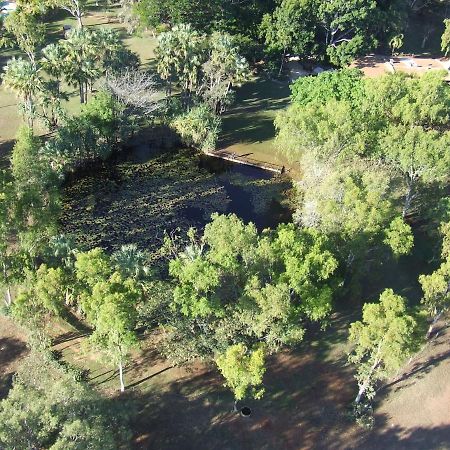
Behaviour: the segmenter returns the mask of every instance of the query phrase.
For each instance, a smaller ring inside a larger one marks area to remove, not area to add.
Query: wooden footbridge
[[[280,165],[275,164],[261,161],[251,158],[246,155],[239,155],[235,153],[224,150],[219,150],[215,151],[205,151],[205,155],[213,157],[218,158],[229,161],[235,163],[249,166],[254,167],[273,172],[279,174],[283,174],[285,171],[285,167]]]

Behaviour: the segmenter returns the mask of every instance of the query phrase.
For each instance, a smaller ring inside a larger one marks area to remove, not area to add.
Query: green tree
[[[378,381],[382,381],[400,369],[412,352],[414,345],[414,335],[416,324],[414,320],[407,312],[405,299],[397,295],[390,289],[386,289],[380,296],[380,303],[368,303],[363,306],[363,320],[355,322],[350,325],[349,340],[355,347],[349,357],[349,362],[356,366],[356,373],[355,377],[358,383],[359,390],[355,400],[356,405],[365,397],[371,400],[375,395],[375,386]]]
[[[140,280],[144,279],[150,275],[151,269],[148,264],[147,256],[143,251],[139,250],[135,244],[124,245],[112,254],[112,261],[116,268],[124,278],[132,278],[136,280]]]
[[[88,1],[89,0],[43,0],[48,6],[62,9],[66,11],[74,17],[77,21],[78,27],[81,28],[83,27],[83,23],[82,18],[85,13]]]
[[[443,236],[442,250],[441,254],[442,262],[439,268],[431,274],[427,275],[420,275],[419,279],[423,292],[422,302],[431,319],[431,323],[427,333],[427,338],[431,336],[434,326],[441,316],[450,306],[450,223],[442,225],[441,229]]]
[[[36,53],[39,46],[44,42],[46,31],[45,25],[38,20],[38,16],[34,14],[31,14],[19,7],[18,9],[11,14],[9,14],[4,23],[5,30],[13,37],[12,42],[19,47],[19,49],[27,55],[31,63],[34,65],[36,64]]]
[[[450,166],[450,158],[448,150],[448,144],[449,136],[446,134],[441,136],[438,131],[429,131],[419,126],[408,128],[401,126],[396,127],[394,126],[388,128],[380,143],[384,151],[386,159],[397,168],[404,177],[406,186],[406,190],[403,211],[403,218],[410,213],[413,205],[413,201],[418,195],[417,187],[419,183],[430,183],[445,179],[448,173]]]
[[[13,386],[5,399],[0,402],[0,446],[6,450],[18,449],[45,448],[55,450],[76,450],[92,448],[101,448],[107,450],[112,450],[128,445],[130,437],[126,430],[128,417],[124,411],[123,404],[119,408],[114,401],[110,401],[101,397],[86,384],[76,381],[76,372],[72,369],[63,367],[49,357],[46,353],[32,352],[21,364],[14,378]]]
[[[444,26],[445,28],[441,38],[441,49],[445,54],[445,56],[447,56],[450,50],[450,19],[445,19],[444,22]]]
[[[316,25],[311,15],[314,8],[314,2],[311,0],[282,0],[272,14],[265,14],[262,20],[260,28],[260,32],[265,41],[268,52],[276,52],[281,54],[281,61],[279,69],[278,76],[282,74],[287,52],[292,52],[304,56],[314,52],[315,46],[315,31]]]
[[[70,303],[69,294],[69,287],[67,278],[62,268],[50,268],[43,264],[39,268],[36,273],[36,280],[33,290],[38,302],[42,303],[43,307],[58,317],[64,315],[65,306]]]
[[[29,127],[33,128],[33,120],[36,113],[35,109],[36,97],[42,83],[40,75],[40,70],[33,62],[20,58],[11,58],[8,62],[5,68],[2,77],[3,82],[7,88],[14,91],[19,101],[19,107]]]
[[[113,364],[118,365],[121,393],[125,390],[123,375],[123,366],[127,355],[130,349],[137,344],[137,338],[135,330],[137,315],[136,307],[141,297],[141,291],[131,279],[122,280],[120,273],[114,273],[110,279],[99,282],[93,287],[91,296],[84,299],[82,306],[90,322],[94,327],[94,331],[90,338],[91,342],[105,353]]]
[[[403,218],[397,217],[391,223],[388,230],[386,232],[386,237],[384,242],[392,248],[393,254],[397,256],[409,254],[413,247],[414,243],[414,239],[410,225],[404,222]]]
[[[55,233],[56,223],[56,217],[58,217],[59,205],[58,181],[52,168],[48,166],[42,157],[40,139],[34,136],[29,128],[24,127],[19,130],[11,158],[11,170],[14,181],[14,209],[19,237],[23,250],[35,255],[40,251],[50,237]]]
[[[403,46],[404,36],[403,34],[399,34],[392,37],[389,42],[389,47],[390,45],[392,55],[395,55],[396,51],[400,49]]]
[[[267,230],[260,235],[253,224],[246,225],[234,215],[223,216],[215,214],[199,239],[191,230],[188,244],[183,251],[175,251],[175,258],[170,261],[169,270],[174,286],[169,323],[174,331],[168,334],[167,354],[177,360],[190,359],[196,355],[209,359],[216,352],[223,353],[230,346],[244,341],[249,346],[264,342],[267,351],[272,354],[284,346],[294,345],[302,340],[306,321],[321,322],[331,311],[335,282],[333,275],[337,268],[337,261],[328,249],[329,240],[315,230],[299,229],[293,225],[281,225],[275,230]]]
[[[181,89],[183,106],[189,108],[191,98],[197,87],[200,79],[200,68],[204,61],[204,53],[203,48],[205,44],[205,38],[201,35],[188,24],[182,24],[174,26],[170,31],[161,33],[158,37],[158,45],[155,50],[157,62],[157,70],[162,79],[168,83],[168,93],[171,93],[172,83],[176,81]]]
[[[250,351],[242,344],[236,344],[228,348],[225,353],[216,357],[216,363],[220,371],[226,380],[226,384],[232,391],[235,398],[234,409],[236,410],[237,401],[241,400],[249,396],[253,398],[258,399],[262,397],[264,393],[264,389],[262,386],[263,377],[265,372],[265,360],[264,347],[262,346]]]
[[[224,33],[214,32],[208,40],[209,52],[208,60],[202,65],[202,80],[199,90],[201,95],[205,101],[216,114],[220,114],[224,112],[231,102],[231,90],[233,86],[239,86],[249,78],[250,73],[247,61],[239,54],[239,50],[233,41],[232,36]]]
[[[195,107],[175,119],[172,124],[173,127],[181,137],[185,144],[199,149],[202,151],[210,151],[215,150],[220,130],[221,120],[207,105],[203,104]]]

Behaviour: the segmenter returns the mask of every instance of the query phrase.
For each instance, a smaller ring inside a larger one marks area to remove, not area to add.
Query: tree
[[[400,49],[403,45],[404,36],[403,34],[399,34],[392,37],[389,42],[389,47],[390,45],[392,55],[395,55],[395,52]]]
[[[170,95],[173,81],[178,81],[182,94],[182,100],[184,108],[189,108],[192,94],[198,85],[201,65],[204,61],[204,54],[203,49],[205,38],[196,31],[188,24],[182,24],[174,26],[170,31],[161,33],[158,37],[158,45],[155,50],[157,61],[157,70],[162,79],[168,83],[168,92]]]
[[[6,32],[13,36],[13,41],[19,48],[23,52],[27,55],[31,63],[35,66],[36,60],[36,52],[38,47],[44,42],[46,30],[45,24],[41,23],[38,19],[37,15],[29,13],[20,7],[7,17],[4,24]]]
[[[442,225],[441,230],[443,235],[442,252],[441,251],[442,262],[439,268],[430,275],[420,275],[419,280],[424,294],[422,299],[422,303],[426,309],[431,319],[431,323],[427,333],[427,338],[431,336],[434,326],[441,316],[450,306],[450,225],[447,223]]]
[[[235,397],[234,409],[236,410],[237,401],[241,400],[248,396],[258,399],[262,397],[264,393],[264,389],[262,386],[262,381],[265,370],[264,366],[265,362],[264,347],[260,346],[250,352],[243,344],[236,344],[228,348],[225,353],[216,357],[216,363],[220,371],[226,380],[226,384],[232,391]]]
[[[445,28],[441,38],[441,49],[445,54],[445,56],[447,56],[450,50],[450,19],[446,19],[445,18],[444,23]]]
[[[52,313],[57,316],[62,316],[64,313],[65,306],[70,304],[69,291],[70,287],[66,276],[62,268],[50,268],[43,264],[39,268],[36,273],[36,280],[33,290],[37,301],[41,303],[43,307]]]
[[[85,12],[88,0],[46,0],[50,7],[55,7],[60,8],[66,11],[74,17],[76,18],[79,29],[83,27],[83,23],[82,18]]]
[[[173,280],[174,287],[168,324],[173,331],[167,334],[168,343],[165,353],[177,360],[186,360],[198,356],[209,359],[217,352],[224,353],[229,346],[244,342],[250,347],[263,342],[268,353],[274,353],[283,347],[297,344],[303,339],[306,321],[321,322],[330,312],[335,283],[333,276],[337,268],[337,261],[328,249],[329,240],[315,230],[299,229],[292,224],[279,226],[276,230],[267,230],[260,235],[253,224],[245,224],[235,215],[219,215],[215,214],[200,238],[191,230],[189,234],[189,243],[183,250],[175,251],[175,257],[169,262],[169,272]]]
[[[153,77],[147,73],[142,71],[130,69],[116,73],[107,73],[106,80],[106,86],[115,98],[126,106],[131,112],[142,113],[146,115],[151,115],[156,112],[159,107],[159,94],[156,83]]]
[[[374,397],[376,383],[387,378],[400,368],[411,354],[414,347],[414,335],[416,324],[413,318],[407,314],[405,299],[397,295],[390,289],[386,289],[380,296],[380,303],[366,303],[363,307],[363,320],[355,322],[350,325],[349,340],[355,347],[349,356],[349,362],[356,366],[356,373],[355,377],[358,383],[359,390],[354,402],[358,404],[364,396],[370,400]]]
[[[404,222],[403,218],[397,217],[391,223],[386,233],[385,243],[390,246],[395,256],[397,256],[409,254],[413,247],[414,243],[414,239],[410,225]]]
[[[315,48],[315,30],[316,26],[311,16],[311,13],[314,7],[314,2],[310,0],[282,0],[275,10],[272,14],[267,13],[263,17],[260,28],[260,32],[265,41],[268,52],[274,52],[281,53],[281,61],[278,73],[279,77],[282,73],[287,53],[290,52],[304,56],[314,52]]]
[[[215,32],[211,36],[208,43],[209,47],[209,55],[208,60],[202,65],[202,80],[199,90],[204,100],[216,114],[222,114],[231,102],[230,95],[233,86],[238,86],[249,78],[249,67],[247,61],[239,54],[238,49],[233,42],[232,36],[224,33]]]
[[[130,437],[126,429],[128,417],[124,411],[123,404],[119,408],[115,401],[110,401],[101,397],[86,384],[75,380],[77,374],[75,370],[69,367],[64,367],[50,358],[48,354],[39,352],[32,352],[21,364],[14,378],[13,385],[6,398],[0,402],[0,446],[5,449],[46,448],[54,450],[76,450],[92,448],[101,448],[107,450],[113,450],[123,446],[128,446]]]
[[[123,374],[123,366],[128,352],[137,342],[135,330],[137,315],[136,306],[141,297],[141,292],[132,279],[122,279],[119,273],[114,273],[109,279],[98,282],[92,289],[92,294],[84,299],[82,306],[90,322],[95,328],[90,340],[95,346],[102,350],[119,369],[120,389],[122,393],[125,389]]]
[[[428,131],[419,126],[408,128],[401,126],[392,126],[387,129],[385,134],[382,138],[381,145],[384,149],[385,156],[388,162],[392,163],[403,174],[406,185],[406,191],[403,209],[403,218],[411,212],[413,201],[418,196],[417,186],[420,182],[424,184],[442,180],[447,176],[450,165],[450,158],[448,150],[449,135],[442,136],[436,131]]]
[[[23,250],[35,255],[41,250],[41,246],[54,234],[59,207],[58,180],[52,168],[48,166],[42,157],[40,139],[34,136],[29,128],[23,127],[19,130],[11,158],[11,170],[14,181],[14,209],[19,237]]]
[[[3,73],[2,79],[6,87],[14,91],[19,100],[19,108],[22,112],[23,116],[26,120],[29,127],[33,128],[33,121],[35,114],[35,105],[37,92],[38,92],[42,83],[40,75],[40,70],[33,62],[20,58],[13,58],[8,61]]]
[[[211,151],[215,149],[220,130],[221,120],[207,105],[201,105],[193,108],[188,112],[178,117],[174,120],[172,125],[173,127],[181,137],[185,144],[199,149],[202,151]]]
[[[324,43],[326,47],[326,52],[332,63],[341,66],[348,64],[353,58],[366,48],[373,47],[376,43],[375,37],[370,32],[369,24],[371,15],[374,13],[377,7],[377,3],[371,0],[338,0],[331,2],[319,2],[317,17],[320,24],[324,32]]]
[[[319,74],[315,77],[301,77],[292,83],[290,87],[292,94],[292,102],[304,106],[311,104],[324,104],[333,99],[337,101],[347,101],[353,106],[358,107],[364,94],[364,84],[363,73],[357,69],[349,69],[347,68],[335,71],[326,71]]]
[[[124,245],[118,250],[112,254],[112,261],[116,268],[124,278],[132,278],[136,280],[141,280],[147,278],[151,271],[148,265],[147,256],[146,254],[138,249],[136,245],[132,244],[127,245]]]

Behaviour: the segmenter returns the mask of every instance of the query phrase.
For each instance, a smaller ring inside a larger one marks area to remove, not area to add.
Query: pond
[[[212,213],[235,213],[246,222],[253,222],[260,230],[291,220],[289,201],[292,185],[287,177],[274,175],[259,169],[204,156],[188,149],[165,151],[155,151],[148,145],[137,145],[121,153],[108,162],[96,165],[73,176],[67,181],[64,189],[61,222],[63,232],[73,235],[79,247],[86,249],[99,246],[111,251],[124,244],[133,243],[153,254],[161,247],[165,231],[183,234],[191,227],[202,229],[210,220]]]

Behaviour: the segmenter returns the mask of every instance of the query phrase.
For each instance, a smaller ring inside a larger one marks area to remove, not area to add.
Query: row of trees
[[[323,59],[339,66],[344,66],[356,56],[376,48],[381,43],[387,44],[392,38],[399,36],[407,21],[407,15],[412,9],[411,1],[399,0],[391,2],[377,2],[370,0],[335,1],[299,0],[255,0],[240,2],[225,0],[204,1],[200,0],[195,2],[168,0],[124,0],[122,4],[124,9],[123,16],[131,23],[133,28],[149,28],[159,30],[189,22],[200,32],[223,31],[233,34],[240,43],[243,53],[253,60],[263,57],[269,61],[281,60],[280,69],[281,73],[286,54],[295,54],[307,58]]]

